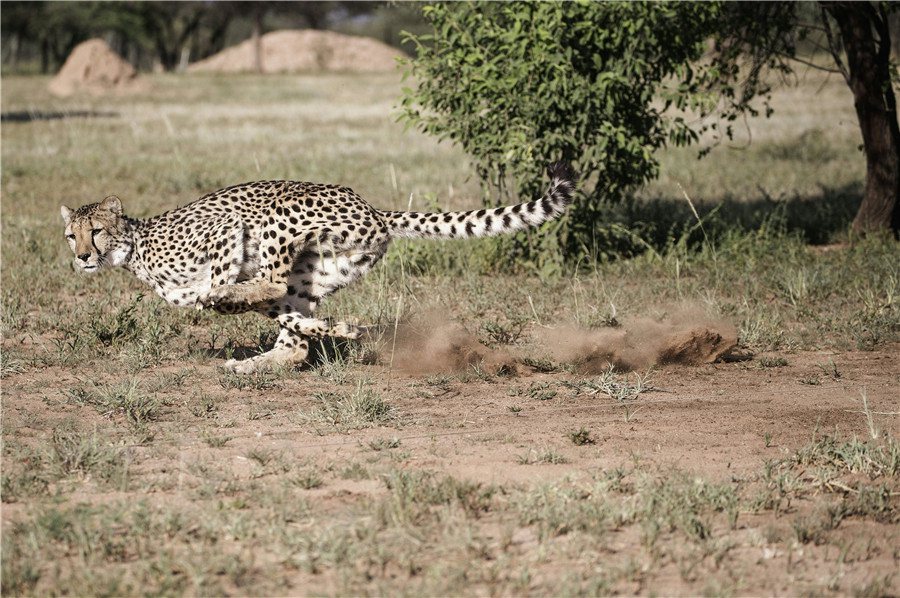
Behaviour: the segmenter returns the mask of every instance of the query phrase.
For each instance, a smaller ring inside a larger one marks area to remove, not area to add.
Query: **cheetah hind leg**
[[[368,328],[341,321],[333,322],[330,318],[324,319],[305,317],[296,313],[289,313],[278,316],[278,321],[281,326],[301,336],[319,339],[329,337],[354,340],[358,339],[367,332]]]
[[[305,362],[309,352],[309,343],[307,339],[286,328],[281,329],[272,349],[259,355],[242,360],[230,359],[223,365],[226,369],[239,374],[249,374],[255,372],[268,370],[278,367],[291,366]]]

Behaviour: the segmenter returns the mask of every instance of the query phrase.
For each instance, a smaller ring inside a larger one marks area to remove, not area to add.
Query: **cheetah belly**
[[[198,270],[195,272],[183,271],[169,274],[170,281],[155,285],[157,293],[171,304],[182,307],[191,307],[196,305],[198,298],[208,293],[212,286],[211,266],[208,261],[203,263],[195,263],[191,265]],[[259,240],[251,236],[245,236],[240,269],[236,277],[230,281],[231,284],[253,278],[259,272]]]

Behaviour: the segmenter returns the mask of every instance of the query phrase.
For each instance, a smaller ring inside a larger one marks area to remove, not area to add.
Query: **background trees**
[[[897,83],[896,65],[891,62],[892,35],[891,28],[891,12],[897,13],[897,5],[885,2],[753,3],[724,3],[720,8],[719,24],[714,33],[716,49],[712,55],[714,68],[705,73],[708,88],[726,91],[739,90],[739,95],[726,106],[725,113],[733,115],[748,111],[753,98],[766,93],[773,79],[767,71],[774,70],[787,75],[799,64],[840,73],[852,91],[862,136],[867,169],[866,185],[862,203],[853,223],[853,231],[862,234],[887,229],[900,233],[900,211],[897,200],[900,189],[900,136],[893,85]],[[746,70],[750,73],[745,81],[739,79]],[[749,62],[749,69],[739,69],[744,62]]]
[[[90,37],[103,36],[122,55],[140,69],[160,68],[167,71],[183,68],[188,61],[203,58],[219,51],[226,46],[265,33],[266,28],[334,28],[371,35],[393,45],[400,45],[400,27],[417,30],[421,19],[413,7],[386,7],[386,2],[328,1],[251,2],[245,1],[198,1],[84,2],[5,1],[1,12],[3,63],[5,69],[14,71],[30,67],[46,73],[58,68],[75,45]]]

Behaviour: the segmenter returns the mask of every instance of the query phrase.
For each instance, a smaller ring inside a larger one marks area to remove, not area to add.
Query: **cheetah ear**
[[[60,209],[61,216],[67,226],[70,222],[72,217],[72,210],[66,206],[62,205]]]
[[[116,195],[112,195],[107,197],[101,202],[99,207],[104,210],[109,211],[117,215],[122,215],[122,206],[121,201]]]

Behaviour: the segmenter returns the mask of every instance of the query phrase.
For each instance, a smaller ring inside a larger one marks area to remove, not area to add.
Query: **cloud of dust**
[[[621,371],[645,369],[651,366],[668,364],[697,365],[713,362],[736,346],[737,332],[733,325],[723,320],[712,318],[696,307],[678,306],[659,319],[642,317],[624,320],[620,327],[590,330],[571,325],[548,329],[538,328],[533,335],[549,356],[558,363],[574,364],[580,373],[589,374],[604,372],[610,365]],[[383,361],[408,374],[427,374],[461,372],[477,366],[491,373],[517,373],[516,356],[508,351],[486,347],[461,325],[448,320],[442,313],[430,312],[399,323],[395,334],[391,328],[383,334],[378,351]]]
[[[430,312],[399,323],[395,336],[393,330],[388,330],[382,339],[379,353],[384,356],[385,362],[392,362],[393,367],[409,374],[427,374],[459,372],[478,366],[491,373],[515,372],[515,358],[507,352],[490,348],[480,343],[476,337],[459,324],[448,320],[441,313]],[[389,356],[393,350],[393,359]]]
[[[540,331],[539,336],[554,359],[559,362],[575,364],[581,373],[600,373],[612,365],[619,370],[644,369],[654,365],[674,364],[691,365],[711,363],[735,347],[737,342],[737,331],[731,323],[710,317],[697,307],[680,306],[658,320],[645,317],[623,320],[621,327],[596,330],[588,330],[572,326]]]

